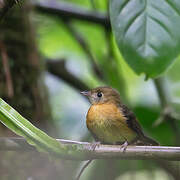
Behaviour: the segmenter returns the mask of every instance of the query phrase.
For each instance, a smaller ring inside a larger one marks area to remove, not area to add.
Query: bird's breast
[[[87,116],[87,125],[88,123],[99,124],[99,125],[102,124],[113,123],[113,120],[119,119],[123,121],[125,121],[125,118],[120,110],[116,105],[112,104],[101,104],[97,105],[92,105],[89,110]]]
[[[127,140],[130,141],[136,137],[136,134],[127,126],[126,119],[121,111],[121,109],[114,104],[101,104],[97,105],[92,105],[88,111],[86,123],[88,128],[91,132],[99,141],[107,143],[114,144],[117,142],[123,142]]]

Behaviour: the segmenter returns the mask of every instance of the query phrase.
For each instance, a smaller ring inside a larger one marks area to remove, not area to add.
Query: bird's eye
[[[100,92],[98,92],[97,95],[98,97],[102,97],[102,93]]]

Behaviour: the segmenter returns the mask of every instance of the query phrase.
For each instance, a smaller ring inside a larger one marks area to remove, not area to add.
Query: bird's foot
[[[128,142],[126,141],[121,145],[120,150],[121,148],[123,152],[125,152],[128,145]]]
[[[91,145],[90,149],[93,151],[97,148],[95,147],[97,147],[102,143],[98,142],[95,142],[91,143]]]

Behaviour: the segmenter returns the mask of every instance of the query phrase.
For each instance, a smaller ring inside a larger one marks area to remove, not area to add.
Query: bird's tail
[[[138,145],[152,146],[158,146],[159,144],[159,143],[151,138],[144,135],[145,136],[143,136],[139,138],[138,139],[135,144]]]

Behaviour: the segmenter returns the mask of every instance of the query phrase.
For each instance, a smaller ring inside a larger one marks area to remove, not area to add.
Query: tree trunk
[[[6,16],[0,24],[0,93],[0,97],[2,98],[19,112],[23,116],[33,123],[36,126],[46,131],[51,135],[55,135],[55,128],[50,121],[51,117],[50,109],[45,85],[43,83],[43,64],[37,52],[35,38],[34,28],[31,23],[30,18],[31,7],[26,0],[24,4],[17,5],[6,14]],[[36,179],[40,180],[51,179],[58,179],[63,168],[61,164],[56,165],[47,155],[27,152],[0,152],[0,179],[6,179],[10,180],[21,179]],[[0,124],[0,136],[14,136],[16,135]],[[53,131],[49,132],[51,128]]]
[[[46,88],[42,88],[43,84],[42,77],[43,64],[41,60],[38,55],[36,47],[35,38],[35,34],[32,25],[30,21],[30,16],[31,6],[26,3],[19,6],[17,5],[10,11],[8,13],[0,25],[0,77],[0,97],[2,98],[18,111],[21,114],[30,121],[37,126],[46,130],[48,130],[49,121],[51,118],[50,110],[46,93]]]

